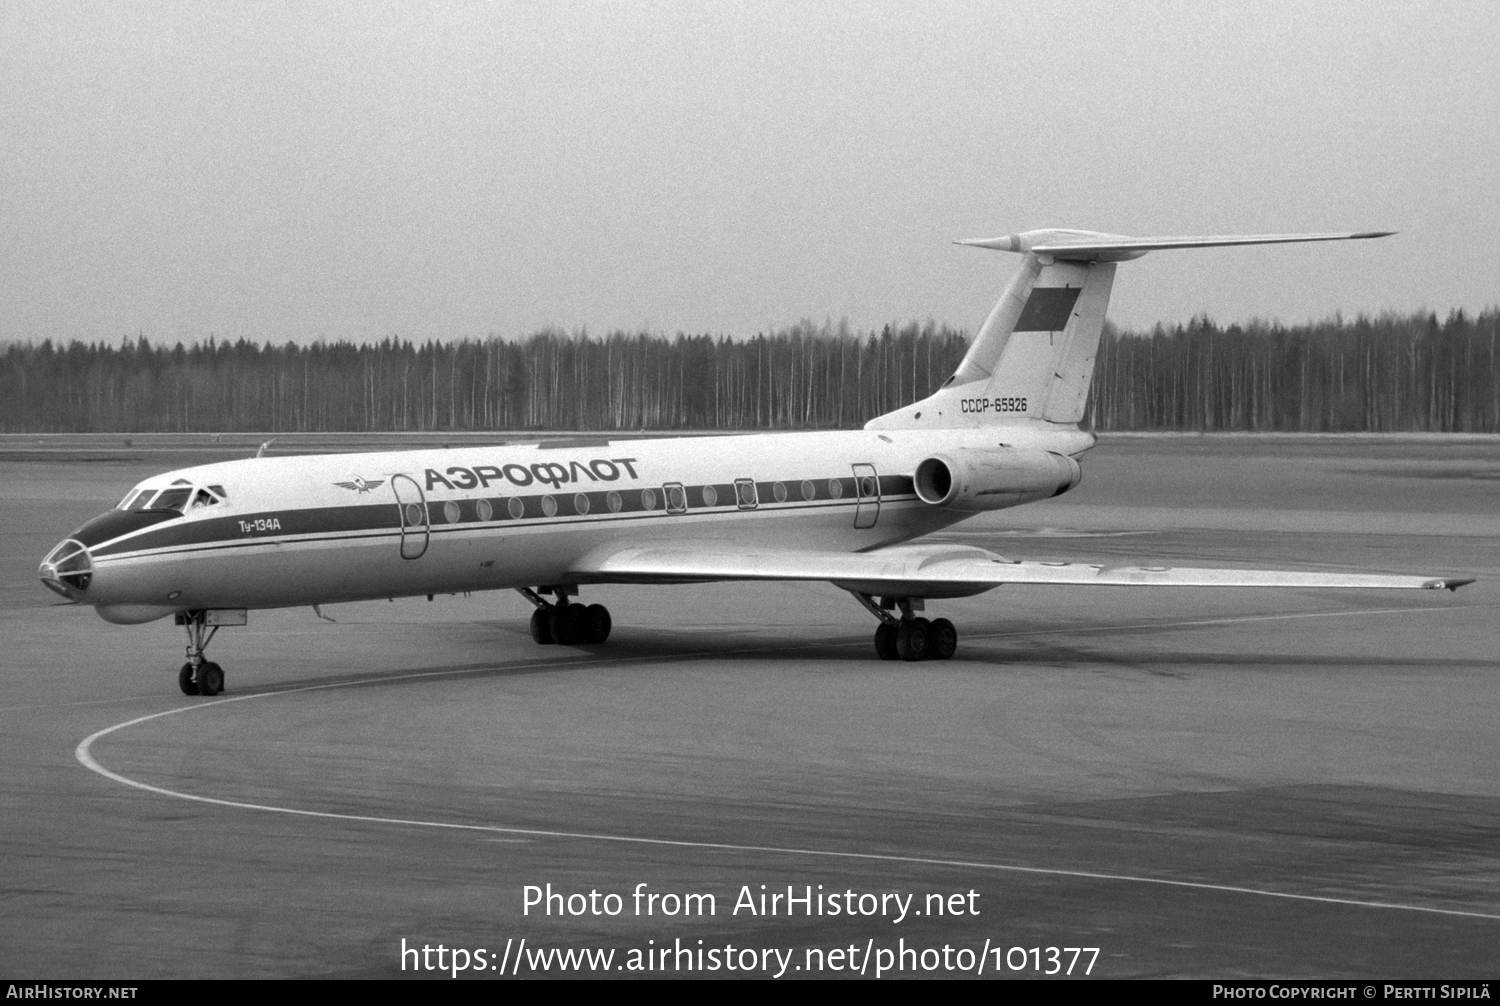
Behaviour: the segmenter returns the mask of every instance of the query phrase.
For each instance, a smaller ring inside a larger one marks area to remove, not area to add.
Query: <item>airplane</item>
[[[1049,229],[956,243],[1022,255],[1022,262],[952,376],[931,396],[871,420],[860,430],[630,440],[591,436],[525,445],[281,457],[254,457],[169,471],[137,484],[114,509],[88,521],[47,554],[38,571],[45,586],[116,624],[140,624],[172,615],[189,637],[178,685],[186,695],[213,696],[224,690],[224,670],[204,655],[219,627],[247,624],[248,611],[429,594],[514,589],[534,606],[529,629],[536,644],[597,645],[609,639],[613,620],[604,605],[579,601],[581,587],[602,584],[694,584],[717,581],[823,581],[845,590],[877,620],[873,649],[884,660],[948,659],[958,646],[952,621],[923,616],[927,601],[976,595],[1003,585],[1060,584],[1124,586],[1449,589],[1473,581],[1449,577],[1015,561],[978,547],[917,541],[973,515],[1059,496],[1080,482],[1080,458],[1097,439],[1080,427],[1117,264],[1159,250],[1380,238],[1391,232],[1133,238],[1089,231]]]

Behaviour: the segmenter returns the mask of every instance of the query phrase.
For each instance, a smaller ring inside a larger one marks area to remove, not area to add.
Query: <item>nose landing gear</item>
[[[179,686],[183,694],[191,696],[203,695],[208,696],[216,695],[223,691],[224,683],[224,674],[222,668],[216,662],[202,661],[195,670],[192,662],[184,663],[179,671],[178,680]]]
[[[607,608],[600,604],[584,605],[570,602],[569,596],[577,593],[577,587],[560,585],[540,588],[536,592],[526,588],[517,588],[519,592],[536,606],[530,621],[530,631],[534,642],[543,645],[558,644],[569,646],[601,644],[606,641],[612,628],[612,619]],[[558,598],[555,604],[542,600],[541,593],[550,593]]]
[[[918,661],[928,659],[946,660],[953,656],[957,645],[957,630],[949,620],[941,618],[930,621],[915,614],[921,607],[921,599],[899,598],[883,598],[878,605],[871,595],[855,593],[856,599],[880,620],[874,638],[876,655],[883,660]],[[898,607],[901,613],[899,618],[890,611]]]
[[[204,651],[218,630],[219,625],[209,625],[207,611],[189,611],[176,614],[176,623],[186,628],[188,639],[186,650],[187,662],[179,669],[178,682],[181,691],[186,695],[214,696],[222,692],[224,687],[224,673],[219,664],[204,659]]]

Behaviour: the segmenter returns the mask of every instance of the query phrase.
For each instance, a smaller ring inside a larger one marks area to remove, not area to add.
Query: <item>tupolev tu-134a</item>
[[[1080,427],[1116,266],[1153,250],[1378,238],[1385,232],[1199,237],[1131,238],[1076,230],[1043,230],[959,244],[1022,254],[1023,261],[953,375],[930,397],[869,421],[862,430],[615,441],[602,437],[545,444],[247,459],[174,470],[137,484],[114,509],[85,523],[47,555],[39,571],[46,586],[122,625],[174,616],[189,638],[178,684],[186,694],[215,695],[223,689],[224,671],[203,654],[219,626],[245,624],[248,610],[512,588],[534,605],[530,634],[540,644],[602,645],[612,629],[608,609],[578,600],[582,586],[601,584],[684,584],[736,580],[825,581],[845,590],[878,621],[874,648],[880,659],[945,659],[954,655],[958,633],[948,619],[922,617],[927,600],[972,596],[1002,585],[1051,584],[1135,587],[1456,588],[1470,581],[1434,575],[1391,575],[1014,561],[980,548],[917,541],[974,514],[1056,497],[1079,483],[1081,457],[1096,441]]]

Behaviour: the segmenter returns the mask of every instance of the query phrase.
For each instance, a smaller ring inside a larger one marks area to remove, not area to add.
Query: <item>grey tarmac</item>
[[[1013,588],[929,607],[960,626],[960,655],[948,663],[881,663],[871,656],[872,619],[832,586],[742,584],[584,590],[615,614],[607,647],[535,648],[515,594],[410,599],[309,610],[252,612],[248,627],[223,630],[210,653],[229,677],[222,704],[181,697],[174,681],[184,642],[170,622],[121,629],[54,600],[33,572],[49,547],[148,473],[248,453],[269,436],[0,437],[0,759],[1,974],[22,979],[400,975],[400,942],[501,950],[509,937],[547,946],[645,947],[647,940],[754,947],[921,946],[1100,946],[1095,976],[1486,978],[1500,970],[1500,439],[1477,438],[1107,437],[1084,460],[1084,482],[1068,496],[962,524],[946,536],[1022,558],[1313,567],[1478,576],[1459,593]],[[738,892],[758,885],[878,893],[977,892],[980,915],[885,918],[730,916]],[[522,916],[525,885],[564,891],[714,893],[715,918]],[[75,750],[96,731],[168,711],[98,738],[88,752],[103,770],[192,800],[129,786],[83,767]]]

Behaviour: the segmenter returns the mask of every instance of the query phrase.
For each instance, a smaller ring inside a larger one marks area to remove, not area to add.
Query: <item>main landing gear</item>
[[[945,618],[929,620],[914,613],[922,609],[922,600],[909,598],[882,598],[878,604],[871,595],[856,593],[855,598],[881,621],[874,637],[875,650],[880,659],[914,661],[933,659],[946,660],[953,656],[957,645],[957,632],[953,624]],[[891,613],[899,608],[900,618]]]
[[[209,643],[218,630],[218,625],[208,626],[206,611],[189,611],[176,614],[176,624],[185,626],[189,638],[186,650],[187,662],[182,665],[178,677],[179,686],[184,695],[214,696],[222,692],[224,687],[224,673],[219,664],[204,659],[204,653]]]
[[[569,585],[541,586],[536,592],[526,588],[517,588],[519,592],[536,606],[530,621],[530,631],[534,641],[541,645],[556,644],[573,646],[605,643],[610,633],[613,623],[609,611],[601,604],[586,605],[570,602],[569,597],[577,594],[577,587]],[[541,594],[553,594],[557,599],[555,604],[542,599]]]

